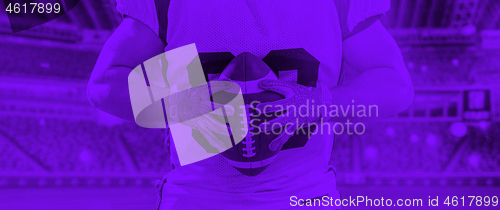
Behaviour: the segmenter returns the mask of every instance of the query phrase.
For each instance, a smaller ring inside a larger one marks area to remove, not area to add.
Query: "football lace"
[[[256,142],[251,138],[255,135],[252,131],[255,127],[247,125],[253,123],[253,121],[251,118],[254,114],[254,113],[250,111],[250,105],[246,105],[244,106],[240,106],[240,108],[245,112],[240,113],[240,117],[245,117],[244,113],[248,113],[247,117],[241,121],[243,127],[241,128],[244,133],[248,130],[248,134],[242,134],[242,138],[245,138],[241,141],[245,146],[245,147],[241,149],[247,153],[242,154],[244,155],[242,156],[249,158],[254,156],[257,154],[253,151],[257,148],[252,145]]]

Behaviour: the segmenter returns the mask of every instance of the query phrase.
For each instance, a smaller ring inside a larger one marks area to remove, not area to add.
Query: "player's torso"
[[[319,79],[333,86],[337,84],[340,69],[342,38],[336,10],[333,0],[307,1],[300,0],[284,1],[248,0],[195,1],[189,1],[171,0],[168,15],[167,44],[166,51],[189,44],[195,43],[199,52],[232,52],[235,56],[243,52],[249,52],[263,58],[272,50],[281,50],[299,48],[303,48],[315,58],[320,61]]]
[[[306,1],[302,0],[282,1],[252,0],[190,1],[172,0],[169,7],[166,51],[190,44],[195,43],[200,53],[211,52],[230,52],[235,56],[243,52],[249,52],[263,58],[273,50],[284,50],[302,48],[309,54],[319,61],[319,68],[305,71],[318,71],[318,80],[327,83],[330,87],[337,86],[341,64],[341,53],[342,39],[336,10],[333,1]],[[247,177],[233,168],[219,155],[186,166],[178,167],[168,175],[168,184],[185,186],[192,189],[199,188],[212,192],[248,193],[262,191],[285,191],[289,194],[298,193],[302,187],[312,190],[321,188],[309,187],[322,183],[330,185],[332,173],[328,173],[328,162],[333,142],[333,133],[319,133],[312,136],[305,146],[281,151],[276,159],[264,172],[254,177]],[[306,197],[315,193],[305,193]],[[249,202],[253,199],[250,195]],[[318,190],[325,194],[324,190]],[[269,199],[276,195],[270,195]]]

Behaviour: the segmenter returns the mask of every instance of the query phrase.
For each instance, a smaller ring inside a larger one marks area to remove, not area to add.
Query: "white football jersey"
[[[299,66],[292,66],[287,62],[270,64],[271,68],[277,68],[281,71],[296,71],[297,80],[311,80],[316,83],[324,81],[331,89],[338,84],[342,59],[342,42],[357,24],[370,17],[382,14],[389,9],[389,0],[378,1],[364,0],[341,1],[327,0],[312,1],[296,0],[281,1],[255,0],[228,0],[206,1],[171,0],[168,11],[168,26],[166,32],[166,51],[194,43],[200,53],[229,52],[236,56],[243,52],[249,52],[261,58],[271,55],[278,50],[280,54],[295,53],[294,58],[307,60],[311,65],[306,68]],[[290,196],[306,199],[326,195],[339,199],[339,194],[336,189],[335,172],[329,162],[334,140],[333,132],[319,132],[310,138],[304,146],[287,149],[280,152],[272,164],[259,175],[252,177],[241,174],[229,164],[220,154],[198,162],[176,168],[167,174],[162,196],[162,208],[172,208],[246,209],[273,209],[290,207]],[[117,9],[121,13],[142,21],[159,35],[160,31],[154,0],[141,1],[137,0],[118,0]],[[345,4],[341,7],[335,4]],[[301,49],[299,54],[296,49]]]

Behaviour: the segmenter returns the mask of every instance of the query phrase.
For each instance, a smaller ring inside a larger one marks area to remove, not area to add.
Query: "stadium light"
[[[473,25],[470,21],[468,24],[463,27],[462,27],[460,31],[462,35],[466,36],[470,36],[476,33],[476,29],[475,25]]]
[[[467,128],[465,124],[461,122],[454,122],[450,127],[450,131],[454,136],[459,138],[465,136],[465,135],[467,132]]]
[[[478,123],[478,127],[483,131],[486,131],[490,125],[490,123],[486,121],[482,121]]]
[[[414,134],[411,134],[410,137],[410,141],[414,143],[416,143],[420,140],[419,139],[418,135]]]
[[[436,146],[437,146],[438,142],[438,138],[435,134],[431,133],[427,135],[426,141],[428,145],[433,147]]]
[[[478,167],[480,162],[480,158],[479,154],[475,153],[471,154],[468,158],[468,161],[471,166],[476,168]]]

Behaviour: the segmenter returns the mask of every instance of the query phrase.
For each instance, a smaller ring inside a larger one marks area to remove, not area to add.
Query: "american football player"
[[[328,103],[347,106],[352,104],[377,105],[379,113],[375,116],[342,115],[329,118],[330,122],[343,122],[347,120],[358,122],[390,116],[407,108],[413,99],[413,88],[398,46],[379,21],[390,6],[389,0],[376,1],[366,0],[322,0],[314,1],[292,0],[286,1],[246,0],[194,1],[166,0],[117,0],[117,9],[124,17],[123,21],[106,42],[97,61],[88,86],[88,96],[93,106],[124,119],[134,121],[127,85],[127,77],[133,68],[152,57],[167,51],[193,43],[200,53],[228,52],[237,55],[244,52],[249,52],[264,60],[274,71],[296,70],[296,82],[264,81],[260,83],[262,88],[283,95],[285,99],[258,105],[260,110],[265,111],[265,105],[286,105],[301,106],[307,101],[315,101],[317,105]],[[272,150],[282,150],[271,165],[257,176],[245,176],[233,168],[219,155],[186,166],[179,166],[172,156],[173,168],[157,185],[159,197],[158,209],[281,209],[294,207],[291,197],[306,199],[329,197],[335,199],[341,198],[336,186],[336,173],[334,167],[328,164],[334,142],[334,134],[330,132],[313,134],[305,144],[295,144],[289,134],[301,126],[289,126],[290,132],[283,132],[268,146]],[[348,83],[343,84],[343,62],[358,75]],[[308,116],[297,116],[299,124],[316,122],[321,118]],[[282,116],[274,121],[285,125],[291,118]],[[276,112],[280,108],[269,108]],[[320,95],[329,94],[326,98]]]

